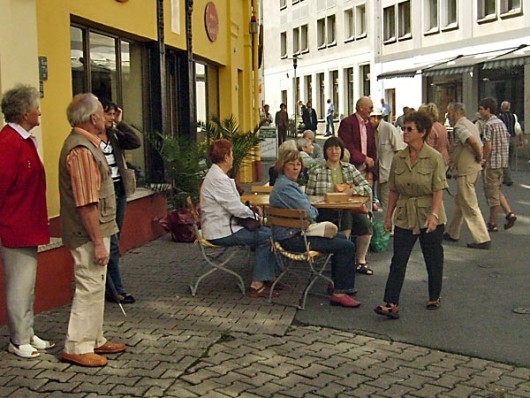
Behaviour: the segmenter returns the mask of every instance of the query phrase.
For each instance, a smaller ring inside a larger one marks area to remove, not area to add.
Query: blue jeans
[[[324,253],[333,253],[332,262],[332,279],[334,283],[334,293],[350,293],[354,291],[355,281],[355,244],[346,238],[343,234],[339,233],[335,238],[331,239],[320,237],[306,237],[310,245],[311,249]],[[302,236],[295,236],[295,237],[281,241],[281,245],[287,250],[297,252],[305,252],[305,244]]]
[[[329,115],[327,116],[326,117],[326,134],[330,134],[334,136],[335,134],[334,123],[334,119],[333,115]]]
[[[425,229],[420,229],[420,235],[413,235],[411,230],[395,227],[393,243],[394,253],[391,261],[390,270],[386,285],[384,300],[387,303],[399,304],[399,299],[402,286],[404,282],[407,264],[412,250],[418,238],[418,236],[428,274],[428,280],[429,300],[435,300],[439,298],[441,293],[442,287],[443,268],[444,254],[442,244],[442,240],[444,229],[444,225],[438,225],[437,229],[432,232],[427,234]]]
[[[107,267],[107,274],[106,295],[112,297],[113,295],[109,285],[108,279],[111,278],[119,294],[123,294],[126,292],[123,286],[119,265],[120,255],[119,243],[120,233],[123,225],[127,203],[127,198],[122,183],[119,182],[114,184],[116,196],[116,221],[119,231],[115,234],[111,236],[109,259]]]
[[[271,251],[270,242],[271,230],[266,227],[262,227],[253,232],[244,228],[226,237],[210,240],[211,243],[220,246],[250,246],[256,248],[255,255],[255,265],[253,269],[252,281],[270,281],[274,280],[276,272],[280,268],[276,263],[275,254]]]

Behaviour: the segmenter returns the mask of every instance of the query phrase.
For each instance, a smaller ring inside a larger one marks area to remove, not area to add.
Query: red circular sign
[[[217,10],[215,4],[211,2],[206,3],[204,19],[205,17],[205,26],[208,38],[213,43],[217,38],[219,30],[219,20]]]

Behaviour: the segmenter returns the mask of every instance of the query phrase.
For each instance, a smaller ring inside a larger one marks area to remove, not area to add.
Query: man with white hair
[[[74,271],[76,285],[62,359],[64,361],[87,367],[101,367],[107,365],[107,358],[98,354],[118,353],[126,350],[125,344],[108,342],[103,335],[106,271],[108,261],[111,236],[119,231],[115,222],[116,208],[115,192],[110,170],[104,154],[100,148],[101,137],[105,132],[105,120],[103,106],[92,93],[77,94],[67,109],[67,118],[73,129],[64,142],[59,161],[60,210],[63,242],[70,250],[74,261]]]
[[[386,212],[389,191],[388,180],[392,161],[395,154],[406,146],[398,129],[390,123],[384,120],[384,116],[381,109],[376,108],[370,115],[370,121],[374,129],[376,145],[377,149],[378,167],[377,196],[381,205]]]
[[[510,168],[517,159],[515,159],[516,145],[523,145],[523,137],[520,125],[516,114],[510,111],[511,106],[510,102],[505,100],[501,104],[500,109],[499,118],[505,125],[507,130],[510,135],[509,148],[509,163],[507,168],[503,168],[503,184],[509,186],[513,185],[513,182]]]
[[[465,117],[465,109],[463,103],[450,103],[447,107],[447,117],[454,129],[449,147],[453,176],[456,181],[456,193],[454,199],[454,210],[452,218],[443,236],[444,240],[455,242],[459,240],[461,227],[465,220],[473,240],[467,247],[478,249],[490,249],[491,241],[485,222],[478,204],[475,187],[481,174],[482,152],[482,147],[479,130],[472,122]]]
[[[312,158],[322,160],[323,156],[322,147],[316,142],[315,138],[315,134],[313,131],[309,130],[305,130],[303,133],[303,138],[304,138],[312,142],[313,146],[313,149]]]

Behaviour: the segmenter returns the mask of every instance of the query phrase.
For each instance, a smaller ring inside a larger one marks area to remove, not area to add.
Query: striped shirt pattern
[[[492,146],[491,156],[485,165],[487,168],[496,169],[508,167],[508,162],[509,140],[510,137],[505,125],[501,120],[494,115],[493,115],[485,122],[484,129],[484,142],[490,142]]]
[[[85,147],[79,146],[70,151],[66,159],[67,170],[70,175],[72,186],[74,199],[76,207],[80,207],[95,203],[99,203],[99,192],[101,185],[101,179],[97,164],[90,150]],[[100,148],[100,138],[82,129],[75,127],[73,132],[85,136],[95,147]]]

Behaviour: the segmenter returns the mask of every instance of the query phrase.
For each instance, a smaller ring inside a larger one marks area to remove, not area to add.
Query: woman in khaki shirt
[[[404,142],[409,146],[394,156],[389,177],[389,201],[385,219],[385,231],[392,231],[392,217],[395,209],[394,224],[394,252],[386,285],[384,300],[386,304],[375,308],[376,313],[394,319],[399,318],[399,297],[404,280],[408,261],[415,242],[419,238],[428,274],[429,301],[426,308],[432,310],[440,308],[440,295],[442,286],[443,266],[443,256],[442,239],[446,217],[442,201],[443,191],[447,186],[445,175],[445,163],[440,153],[425,143],[432,126],[432,121],[429,116],[421,112],[413,112],[405,117]]]

